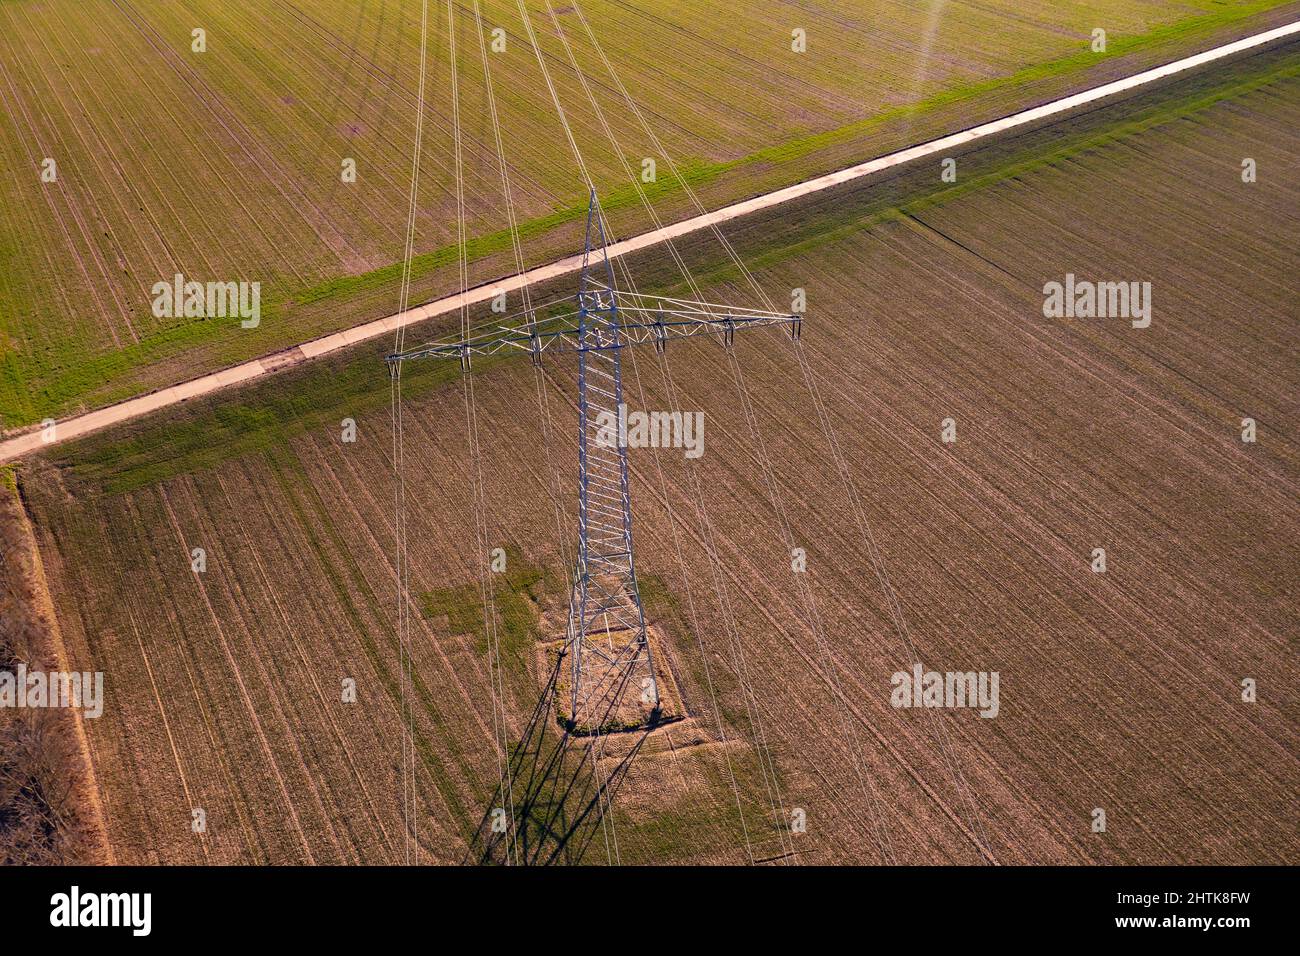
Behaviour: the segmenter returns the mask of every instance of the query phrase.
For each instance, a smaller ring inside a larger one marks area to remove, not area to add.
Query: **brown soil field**
[[[703,411],[707,438],[698,461],[669,448],[630,450],[638,565],[648,615],[668,654],[687,718],[648,733],[562,740],[546,704],[546,642],[565,600],[576,468],[572,361],[476,363],[472,376],[480,455],[469,455],[465,381],[456,367],[410,367],[404,402],[411,667],[405,682],[397,635],[389,381],[373,347],[25,461],[19,471],[71,659],[106,674],[106,714],[87,727],[113,848],[119,862],[1300,863],[1295,814],[1300,775],[1298,418],[1297,293],[1300,190],[1291,174],[1300,126],[1300,52],[1292,45],[960,157],[958,183],[940,184],[938,167],[865,184],[727,231],[762,288],[779,303],[805,288],[809,309],[800,346],[774,328],[739,336],[732,354],[707,339],[626,355],[630,407]],[[1066,278],[1151,282],[1152,321],[1045,318],[1043,285]],[[999,712],[892,707],[891,675],[924,669],[999,674]],[[712,301],[753,301],[754,294],[706,236],[680,250]],[[642,290],[682,290],[660,251],[628,263]],[[490,549],[507,551],[506,572],[484,573]],[[1258,181],[1242,182],[1242,158],[1257,160]],[[806,550],[806,573],[793,571],[791,546]],[[1242,419],[1257,421],[1257,441],[1242,442]],[[341,441],[343,419],[355,419],[357,441]]]

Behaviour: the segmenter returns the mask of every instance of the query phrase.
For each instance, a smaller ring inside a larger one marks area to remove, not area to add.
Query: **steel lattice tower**
[[[659,711],[659,698],[634,565],[626,443],[617,435],[610,442],[609,422],[618,422],[623,404],[621,360],[622,342],[618,304],[599,209],[593,194],[589,207],[578,296],[579,546],[570,601],[568,642],[571,659],[571,720],[577,727],[583,717],[597,716],[593,730],[615,715],[627,689],[633,689],[648,708],[645,718],[652,723]],[[600,262],[593,264],[593,240],[597,241]]]
[[[578,353],[579,480],[578,549],[571,587],[566,639],[570,683],[566,727],[573,732],[588,733],[653,724],[660,714],[660,695],[635,571],[627,448],[619,427],[623,405],[621,353],[625,347],[653,342],[661,353],[669,340],[712,332],[730,349],[736,329],[776,325],[786,326],[794,338],[800,336],[802,317],[796,314],[734,309],[728,306],[625,291],[616,288],[600,206],[591,192],[577,294],[496,324],[492,329],[455,341],[442,341],[386,357],[390,367],[417,358],[458,358],[468,374],[474,357],[526,351],[537,364],[548,351]]]

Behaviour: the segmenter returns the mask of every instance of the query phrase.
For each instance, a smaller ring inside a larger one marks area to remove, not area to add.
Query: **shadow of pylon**
[[[558,726],[554,698],[565,654],[559,654],[519,742],[511,750],[505,779],[498,785],[469,844],[463,863],[474,865],[544,865],[580,863],[598,835],[605,832],[607,847],[613,820],[605,819],[615,796],[652,727],[618,734],[625,740],[631,739],[631,746],[612,769],[598,763],[604,755],[605,736],[578,736]],[[626,678],[608,705],[612,711],[626,684]]]

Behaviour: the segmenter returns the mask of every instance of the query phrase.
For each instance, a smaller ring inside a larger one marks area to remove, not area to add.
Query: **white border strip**
[[[617,257],[931,155],[948,152],[976,140],[1014,129],[1230,56],[1300,33],[1300,20],[1201,53],[946,136],[704,214],[608,246],[609,256]],[[51,441],[43,439],[44,428],[0,442],[0,462],[5,462],[30,453],[145,414],[267,374],[296,363],[284,361],[283,354],[292,348],[57,423]],[[578,254],[517,274],[383,318],[303,343],[298,348],[305,358],[315,358],[428,319],[491,299],[496,294],[551,280],[580,270],[582,257]]]

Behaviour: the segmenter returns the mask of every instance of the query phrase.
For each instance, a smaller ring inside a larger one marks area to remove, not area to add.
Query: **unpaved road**
[[[290,348],[98,410],[81,414],[0,442],[0,463],[196,397],[202,396],[396,330],[470,305],[487,301],[501,291],[509,292],[578,271],[583,259],[579,253],[545,265],[430,302],[384,318],[368,322]],[[940,155],[980,139],[1006,132],[1300,33],[1300,20],[1072,95],[918,145],[611,244],[608,250],[610,257],[620,256],[929,156]]]

